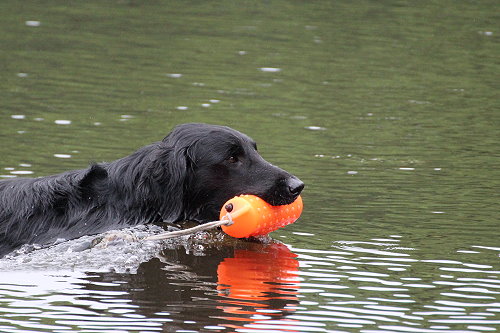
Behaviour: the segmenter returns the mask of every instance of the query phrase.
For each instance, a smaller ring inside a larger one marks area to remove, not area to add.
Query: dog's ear
[[[149,186],[153,193],[151,193],[155,199],[154,205],[159,208],[159,213],[165,222],[174,222],[183,218],[184,204],[184,197],[186,186],[187,174],[189,170],[188,159],[185,148],[172,147],[164,143],[160,143],[154,160],[150,165],[148,178],[150,182]]]

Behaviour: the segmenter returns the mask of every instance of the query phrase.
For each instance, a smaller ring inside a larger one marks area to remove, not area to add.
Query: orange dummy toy
[[[224,232],[233,237],[240,238],[245,238],[253,236],[265,235],[269,233],[294,222],[299,218],[303,209],[302,197],[298,196],[295,201],[288,205],[272,206],[259,197],[252,195],[241,195],[231,199],[226,202],[220,212],[220,220],[206,223],[191,228],[163,233],[150,236],[145,238],[147,240],[159,240],[168,239],[191,234],[199,231],[206,230],[221,226]]]
[[[292,204],[277,206],[272,206],[259,197],[252,195],[240,195],[229,200],[225,203],[220,213],[220,220],[228,220],[227,213],[229,213],[234,224],[230,225],[223,225],[222,228],[224,232],[231,236],[238,238],[244,238],[254,236],[265,235],[269,233],[294,222],[299,218],[303,209],[303,203],[300,195]]]

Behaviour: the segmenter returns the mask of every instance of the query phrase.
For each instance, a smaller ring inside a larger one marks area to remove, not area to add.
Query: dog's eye
[[[238,157],[237,157],[233,155],[234,156],[231,156],[226,160],[230,163],[234,163],[238,162]]]

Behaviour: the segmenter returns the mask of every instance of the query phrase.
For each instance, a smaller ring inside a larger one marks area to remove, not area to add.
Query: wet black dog
[[[129,156],[110,163],[92,165],[88,169],[71,171],[57,175],[39,178],[21,178],[0,181],[0,257],[24,244],[34,243],[47,244],[59,238],[69,239],[134,225],[150,223],[173,222],[188,220],[203,222],[217,220],[221,206],[231,197],[241,194],[253,194],[259,196],[272,205],[280,205],[292,203],[305,186],[298,178],[267,162],[258,154],[255,142],[247,136],[228,127],[192,123],[178,126],[161,141],[142,148]]]

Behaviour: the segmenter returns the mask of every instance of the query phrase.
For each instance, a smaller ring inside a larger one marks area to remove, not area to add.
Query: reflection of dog
[[[134,274],[110,272],[95,272],[82,278],[80,294],[85,295],[98,291],[102,292],[104,283],[109,292],[109,302],[119,302],[126,295],[134,312],[147,318],[154,318],[159,323],[166,319],[162,324],[161,332],[174,332],[188,329],[194,332],[206,332],[209,325],[226,327],[228,332],[249,331],[258,325],[275,328],[272,332],[304,332],[289,315],[293,314],[299,306],[300,287],[299,264],[297,257],[287,246],[274,240],[264,242],[242,241],[227,237],[217,238],[209,242],[191,239],[180,249],[177,244],[162,243],[163,249],[155,254],[154,258],[142,262]],[[203,242],[203,249],[200,254],[198,248],[199,242]]]
[[[265,161],[257,152],[255,142],[247,136],[227,127],[193,123],[178,126],[162,141],[143,147],[131,155],[110,163],[93,165],[87,169],[71,171],[57,175],[34,179],[30,178],[13,179],[0,181],[0,256],[26,243],[48,243],[60,238],[70,239],[89,234],[94,234],[113,229],[140,224],[190,220],[205,222],[217,219],[221,206],[231,197],[241,194],[253,194],[259,196],[272,205],[290,204],[300,193],[305,185],[297,178]]]

